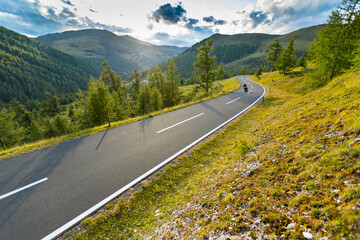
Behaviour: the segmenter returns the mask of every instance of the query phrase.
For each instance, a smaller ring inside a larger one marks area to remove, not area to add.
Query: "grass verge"
[[[209,140],[201,143],[169,165],[153,179],[141,182],[141,190],[133,192],[130,198],[122,198],[107,205],[96,216],[85,219],[77,230],[68,231],[62,238],[86,239],[219,239],[254,239],[258,238],[275,239],[303,239],[310,236],[316,239],[359,239],[360,225],[360,131],[360,72],[343,74],[332,81],[326,87],[303,95],[285,91],[272,87],[272,91],[266,95],[265,101],[250,110],[220,133]],[[299,80],[288,76],[281,80],[287,85]],[[267,74],[260,80],[261,84],[271,78],[273,74]]]
[[[25,144],[4,150],[0,151],[0,160],[2,159],[11,157],[54,145],[69,140],[77,138],[94,134],[109,129],[108,124],[104,124],[104,125],[91,128],[58,137],[47,139],[42,140],[31,143]],[[201,93],[196,93],[195,100],[186,103],[182,103],[173,107],[163,109],[159,111],[155,112],[149,114],[111,123],[111,128],[117,127],[126,124],[138,121],[143,119],[161,114],[198,103],[212,99],[210,96],[205,96]],[[214,82],[214,86],[221,86],[218,91],[213,94],[212,98],[220,97],[236,90],[240,87],[240,83],[234,78]],[[183,94],[188,95],[191,90],[194,87],[190,85],[191,86],[185,86],[180,88],[180,90]]]

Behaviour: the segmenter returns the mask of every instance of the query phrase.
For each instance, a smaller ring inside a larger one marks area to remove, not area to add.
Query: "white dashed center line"
[[[191,120],[200,116],[204,114],[205,113],[202,113],[197,115],[193,117],[192,117],[180,122],[166,128],[159,131],[156,132],[159,133],[160,133],[176,126]]]

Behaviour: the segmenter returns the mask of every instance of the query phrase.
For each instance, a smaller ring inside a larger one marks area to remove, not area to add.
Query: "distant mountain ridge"
[[[277,38],[280,40],[280,44],[285,48],[290,40],[294,38],[297,51],[297,57],[301,56],[304,52],[310,48],[312,41],[316,38],[318,30],[325,27],[325,25],[319,25],[301,29],[284,35],[274,35],[258,33],[252,33],[229,35],[215,34],[195,44],[176,57],[175,56],[174,60],[179,72],[183,78],[190,78],[193,70],[193,63],[196,59],[198,52],[197,48],[204,44],[209,39],[213,40],[214,55],[216,55],[216,60],[217,64],[224,63],[225,69],[231,73],[237,68],[237,72],[246,65],[249,72],[251,68],[256,68],[268,62],[265,60],[268,51],[267,46]],[[165,71],[168,61],[158,64]]]
[[[151,67],[178,55],[187,48],[183,48],[174,46],[158,46],[145,42],[139,40],[128,35],[120,36],[106,30],[90,29],[85,30],[69,31],[61,33],[49,34],[35,38],[39,41],[58,50],[77,57],[85,59],[99,65],[105,60],[107,60],[110,66],[120,75],[129,76],[135,68],[141,71]]]
[[[40,100],[44,98],[44,92],[48,92],[63,97],[67,95],[74,95],[79,88],[83,90],[87,88],[90,76],[98,77],[101,73],[102,69],[101,67],[74,57],[57,50],[30,38],[2,27],[0,27],[0,103],[7,103],[16,98],[23,103],[29,100]]]

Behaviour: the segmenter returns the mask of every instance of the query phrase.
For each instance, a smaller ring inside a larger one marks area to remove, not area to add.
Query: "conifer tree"
[[[60,107],[59,102],[57,96],[54,96],[47,92],[43,95],[45,96],[45,100],[42,101],[40,111],[43,116],[46,116],[53,117],[57,114],[60,114]]]
[[[151,112],[152,111],[151,106],[151,92],[150,87],[147,83],[146,85],[141,85],[139,91],[139,93],[137,99],[137,111],[139,115],[143,115]]]
[[[25,133],[22,127],[21,128],[15,120],[14,121],[15,113],[11,112],[10,112],[4,108],[0,112],[0,147],[4,150],[8,148],[16,145],[21,142],[21,141],[24,137]]]
[[[296,50],[294,47],[294,39],[291,39],[287,47],[285,48],[280,56],[280,58],[276,61],[275,66],[278,71],[283,73],[284,74],[288,74],[289,71],[296,66]]]
[[[352,69],[355,70],[360,70],[360,41],[359,39],[357,46],[357,47],[354,52],[354,57],[351,61],[352,63]]]
[[[281,47],[279,39],[275,39],[273,43],[269,44],[267,48],[269,51],[267,56],[266,59],[271,65],[272,66],[272,70],[270,71],[274,71],[274,66],[275,68],[276,63],[280,57],[281,54],[283,50],[282,45]]]
[[[254,75],[255,73],[255,72],[254,68],[252,68],[249,73],[249,75]]]
[[[206,41],[205,45],[200,46],[198,49],[199,52],[197,56],[197,60],[194,61],[193,65],[198,75],[200,88],[204,89],[207,94],[212,88],[214,76],[215,74],[214,69],[216,65],[215,60],[216,56],[211,56],[211,55],[214,50],[214,48],[212,48],[213,42],[212,38]]]
[[[298,67],[301,67],[301,72],[306,66],[307,61],[306,58],[306,52],[298,59],[297,64]]]
[[[229,78],[230,74],[226,71],[224,69],[224,65],[225,64],[221,63],[218,68],[219,68],[216,74],[217,75],[216,79],[218,80],[222,80],[228,78]]]
[[[162,94],[164,93],[163,91],[164,83],[165,79],[163,74],[159,66],[158,66],[153,70],[152,81],[151,83],[150,81],[150,87],[156,87]]]
[[[134,92],[134,96],[135,96],[139,93],[140,85],[141,81],[140,74],[137,69],[134,69],[134,71],[130,76],[130,81],[131,81],[133,85],[132,84],[132,88]]]
[[[157,88],[153,88],[152,90],[151,88],[150,99],[151,111],[157,111],[161,109],[163,105],[163,100],[160,92]],[[172,83],[174,82],[169,82]]]
[[[10,102],[11,109],[15,114],[15,115],[14,119],[26,130],[29,128],[32,122],[32,113],[26,110],[24,105],[20,103],[17,99],[15,99]]]
[[[108,87],[101,81],[97,80],[95,81],[91,81],[89,85],[88,98],[88,103],[89,115],[92,125],[95,126],[101,125],[108,121],[110,126],[110,120],[112,120],[112,116],[113,112],[111,111],[114,107],[113,106],[114,103],[109,92]]]
[[[99,79],[105,83],[108,87],[110,92],[115,91],[115,92],[119,92],[122,87],[123,83],[121,80],[122,76],[115,73],[108,64],[106,60],[102,63],[102,65],[104,69]]]
[[[260,78],[260,77],[263,72],[262,66],[259,66],[259,67],[256,72],[255,75],[259,80]]]
[[[247,75],[247,68],[245,65],[241,70],[239,74],[240,75]]]
[[[237,68],[235,67],[232,75],[233,77],[236,76],[237,76]]]
[[[166,76],[166,80],[171,82],[178,83],[180,83],[179,82],[181,78],[180,74],[177,74],[177,69],[173,58],[171,58],[169,64],[167,68]]]

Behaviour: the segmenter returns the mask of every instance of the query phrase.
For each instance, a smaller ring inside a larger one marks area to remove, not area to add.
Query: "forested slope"
[[[287,45],[291,38],[294,38],[298,57],[308,50],[319,29],[325,27],[322,25],[301,29],[284,35],[274,35],[254,33],[228,35],[216,34],[194,45],[178,56],[174,58],[177,67],[183,78],[190,78],[193,70],[193,62],[195,61],[197,54],[197,48],[205,44],[206,40],[213,39],[213,46],[214,50],[213,54],[216,55],[216,60],[217,64],[224,63],[226,70],[232,73],[235,68],[237,72],[246,65],[248,70],[259,67],[260,65],[267,64],[266,58],[267,52],[267,47],[273,40],[277,38],[280,40],[280,44],[284,47]],[[161,69],[165,69],[168,63],[166,62],[160,64]]]
[[[0,27],[0,103],[7,103],[16,98],[21,102],[25,102],[31,99],[38,99],[40,100],[44,98],[44,92],[48,92],[55,95],[62,96],[66,94],[73,94],[79,89],[86,89],[91,75],[98,77],[101,72],[101,65],[95,65],[71,56],[51,48],[37,41],[2,27]]]
[[[54,48],[74,56],[86,59],[96,64],[100,64],[106,59],[114,71],[121,75],[128,76],[132,73],[134,69],[142,70],[150,67],[177,55],[187,49],[174,46],[158,46],[145,42],[139,40],[127,35],[123,36],[119,36],[111,32],[105,30],[91,29],[85,29],[87,30],[72,31],[62,32],[64,33],[49,34],[38,37],[37,40]]]

